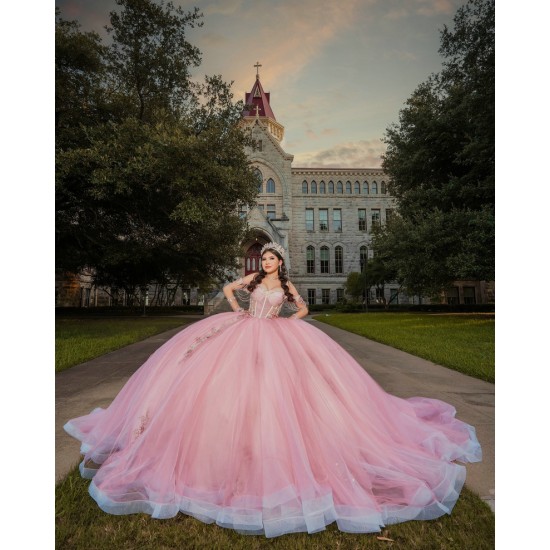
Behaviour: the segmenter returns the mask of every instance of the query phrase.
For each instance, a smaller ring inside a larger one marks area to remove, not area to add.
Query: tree
[[[55,46],[55,115],[56,149],[67,149],[87,144],[84,128],[107,121],[109,117],[108,107],[102,90],[102,81],[105,77],[105,57],[108,49],[101,44],[101,37],[95,32],[80,32],[80,24],[76,21],[66,21],[61,18],[60,10],[56,7]]]
[[[202,26],[201,15],[197,7],[186,13],[181,6],[174,7],[173,3],[161,0],[158,4],[151,0],[115,0],[122,10],[109,12],[111,26],[105,27],[113,40],[108,57],[109,85],[113,93],[113,99],[126,116],[134,116],[140,120],[153,122],[165,116],[179,117],[193,108],[197,102],[196,87],[190,80],[191,68],[200,66],[201,56],[199,49],[191,45],[186,38],[186,29]]]
[[[345,290],[346,294],[352,297],[353,301],[359,301],[360,297],[364,296],[364,279],[361,275],[361,273],[355,272],[349,272],[345,285]]]
[[[373,285],[378,290],[380,290],[383,296],[384,292],[385,284],[396,279],[396,274],[390,263],[380,256],[376,255],[366,263],[365,268],[362,274],[366,283],[365,287],[370,289]],[[388,305],[387,304],[384,297],[384,305]]]
[[[150,0],[117,0],[123,11],[119,14],[111,13],[113,42],[97,67],[81,69],[86,82],[91,82],[94,96],[106,98],[105,118],[87,119],[82,108],[76,108],[70,127],[77,128],[85,139],[74,141],[59,139],[57,148],[56,197],[57,266],[74,272],[86,266],[93,268],[96,283],[124,288],[130,293],[153,282],[164,284],[178,278],[195,287],[223,277],[226,271],[235,268],[235,259],[241,255],[239,246],[246,233],[246,224],[237,216],[240,204],[253,205],[257,192],[257,184],[244,151],[247,139],[238,126],[243,103],[233,103],[230,88],[219,76],[207,77],[204,84],[191,84],[189,71],[200,59],[199,52],[184,40],[184,26],[195,24],[199,16],[197,10],[187,14],[170,3],[157,5]],[[99,47],[98,38],[94,35],[89,50]],[[70,24],[76,39],[81,40],[76,25]],[[66,27],[67,23],[58,18],[58,26]]]
[[[362,272],[349,272],[345,285],[346,294],[350,295],[355,302],[361,298],[367,300],[366,292],[372,287],[383,289],[386,283],[396,279],[396,275],[391,265],[380,257],[375,256],[367,262]]]
[[[391,259],[395,271],[406,281],[407,287],[415,293],[437,292],[459,278],[494,279],[494,0],[471,0],[458,10],[454,18],[454,29],[443,28],[440,52],[444,59],[443,70],[418,86],[399,114],[399,123],[388,127],[385,137],[388,148],[383,160],[383,167],[390,177],[389,191],[397,198],[399,216],[380,231],[373,240],[376,253]]]
[[[380,255],[387,266],[389,272],[395,274],[393,279],[404,285],[410,294],[434,296],[448,286],[450,280],[472,278],[476,280],[483,280],[493,267],[494,261],[490,255],[485,258],[484,254],[494,241],[494,216],[483,210],[470,212],[466,217],[461,211],[444,212],[440,210],[434,210],[427,219],[415,220],[405,217],[394,216],[382,231],[374,235],[372,244],[376,253]]]

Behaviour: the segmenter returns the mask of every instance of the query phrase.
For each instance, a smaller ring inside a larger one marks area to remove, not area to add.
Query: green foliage
[[[345,285],[346,294],[351,297],[353,301],[363,300],[365,296],[365,291],[374,286],[378,288],[383,288],[386,283],[396,280],[396,273],[391,263],[381,256],[376,256],[368,260],[362,272],[351,272],[348,276]]]
[[[455,209],[445,212],[439,209],[433,209],[426,217],[416,218],[395,216],[382,230],[373,236],[373,247],[377,252],[381,260],[389,266],[389,270],[395,272],[397,280],[404,281],[410,294],[435,296],[455,279],[470,279],[480,280],[489,279],[494,270],[494,256],[486,251],[492,251],[494,240],[494,215],[486,209],[471,211]]]
[[[198,9],[187,13],[170,2],[157,4],[151,0],[117,0],[123,11],[111,13],[111,46],[103,47],[96,33],[80,33],[78,23],[64,21],[58,13],[55,36],[62,45],[56,60],[61,83],[69,83],[58,88],[58,124],[56,166],[56,265],[68,271],[77,271],[85,266],[93,268],[95,283],[127,289],[130,294],[154,281],[163,284],[170,280],[184,280],[186,284],[207,286],[235,267],[235,258],[241,255],[239,244],[245,236],[246,225],[237,214],[240,204],[253,205],[257,192],[257,185],[244,152],[247,139],[238,125],[243,103],[234,103],[230,87],[220,76],[207,77],[202,84],[190,81],[190,69],[200,63],[200,52],[185,40],[185,28],[200,25]],[[71,51],[78,48],[82,55],[72,55]],[[89,114],[88,104],[93,104],[93,116]]]
[[[222,140],[214,127],[197,135],[180,123],[148,125],[132,117],[122,122],[103,125],[90,131],[90,146],[58,153],[58,222],[65,231],[59,235],[60,254],[65,253],[64,267],[76,269],[85,264],[95,266],[97,284],[112,284],[122,288],[135,284],[146,284],[151,280],[163,281],[183,272],[188,283],[198,284],[210,277],[222,277],[223,269],[234,266],[232,259],[240,255],[239,243],[247,230],[235,207],[236,198],[246,202],[254,201],[257,188],[248,169],[242,146],[243,136],[235,126],[225,128],[226,135]]]
[[[186,40],[186,29],[202,25],[201,19],[202,15],[197,8],[186,13],[181,6],[175,7],[172,2],[163,2],[157,3],[151,0],[116,0],[117,5],[122,7],[122,11],[110,11],[111,26],[106,29],[111,34],[113,42],[109,52],[108,61],[110,86],[124,102],[121,106],[126,115],[134,116],[140,120],[155,121],[161,116],[168,114],[176,117],[185,111],[189,103],[195,100],[190,70],[200,65],[201,57],[200,51]]]
[[[109,112],[101,82],[105,77],[105,57],[108,49],[101,44],[101,40],[98,34],[94,32],[81,33],[78,21],[67,21],[62,19],[58,8],[56,9],[55,44],[55,112],[56,148],[63,149],[86,144],[85,127],[109,120]]]
[[[138,317],[143,316],[143,307],[140,305],[131,306],[125,305],[113,305],[111,306],[104,306],[81,308],[76,308],[72,306],[59,306],[55,308],[55,312],[56,320],[82,318],[82,319],[97,318],[124,317]],[[172,317],[182,315],[191,315],[202,316],[204,313],[204,305],[168,305],[158,306],[154,305],[147,308],[147,315],[151,316]]]
[[[416,89],[400,113],[399,123],[388,127],[385,138],[388,148],[382,166],[392,178],[388,189],[398,200],[398,215],[374,236],[375,252],[390,261],[399,278],[404,280],[409,290],[415,293],[427,293],[440,290],[457,278],[494,279],[494,5],[494,0],[471,0],[455,14],[453,31],[445,27],[442,32],[440,52],[444,58],[443,69]]]
[[[419,313],[392,313],[378,312],[376,313],[340,314],[314,317],[315,319],[396,348],[465,374],[491,382],[495,382],[495,325],[494,314],[470,314],[448,315]]]
[[[346,282],[344,286],[346,295],[350,296],[354,301],[358,301],[364,294],[364,278],[361,273],[357,272],[349,272]]]
[[[84,319],[64,318],[56,319],[56,360],[55,371],[59,372],[81,363],[149,337],[189,323],[188,319],[174,317],[170,318],[140,318],[112,317],[103,319],[93,318]]]

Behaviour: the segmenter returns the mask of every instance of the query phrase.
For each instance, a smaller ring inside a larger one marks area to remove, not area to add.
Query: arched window
[[[266,185],[266,193],[275,193],[275,183],[273,179],[271,178],[269,178]]]
[[[352,190],[351,182],[349,181],[347,181],[346,184],[346,194],[351,194]]]
[[[356,194],[360,194],[360,184],[357,180],[354,184],[354,193]]]
[[[381,183],[381,194],[386,194],[387,192],[386,184],[383,180]]]
[[[363,184],[363,193],[365,194],[369,194],[369,185],[367,181],[364,181]]]
[[[343,185],[341,181],[338,181],[337,184],[337,193],[339,194],[343,194]]]
[[[256,176],[258,183],[258,193],[263,193],[263,176],[261,172],[257,167],[254,171],[254,175]]]
[[[365,246],[361,246],[360,249],[360,271],[363,272],[364,268],[365,268],[367,260],[367,247]]]
[[[335,249],[335,273],[343,273],[343,248],[340,246],[336,246]]]
[[[327,246],[323,246],[320,250],[320,261],[321,273],[329,273],[330,266],[329,253],[329,249]]]
[[[330,180],[328,185],[329,193],[330,194],[334,194],[334,183],[331,181]]]
[[[308,192],[308,186],[307,181],[304,180],[302,184],[302,192],[303,194],[307,194]]]
[[[322,194],[326,194],[326,185],[324,181],[321,181],[319,185],[319,193]]]
[[[315,251],[314,247],[310,245],[310,246],[307,247],[306,256],[307,273],[315,273]]]
[[[317,183],[314,181],[312,181],[311,184],[311,194],[317,194]]]
[[[373,194],[377,194],[378,192],[378,185],[376,181],[373,181],[371,185],[371,193]]]

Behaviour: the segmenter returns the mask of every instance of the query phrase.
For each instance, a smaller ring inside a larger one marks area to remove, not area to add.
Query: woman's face
[[[279,266],[283,263],[274,253],[270,251],[266,251],[262,257],[262,267],[264,271],[268,274],[273,274],[271,273],[277,272]]]

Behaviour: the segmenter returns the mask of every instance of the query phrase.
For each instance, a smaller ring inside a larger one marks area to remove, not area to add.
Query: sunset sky
[[[233,81],[234,98],[244,100],[244,93],[250,91],[255,79],[257,61],[261,62],[260,77],[264,89],[271,94],[271,106],[278,121],[285,126],[284,150],[295,155],[293,166],[378,167],[385,147],[381,139],[388,125],[396,121],[404,102],[419,84],[441,68],[441,59],[438,53],[440,32],[444,24],[451,26],[454,13],[466,0],[204,0],[197,1],[177,0],[173,3],[188,9],[197,6],[204,14],[203,27],[189,32],[189,40],[203,52],[203,63],[193,72],[196,79],[205,74],[221,74],[226,81]],[[118,8],[114,0],[61,0],[56,2],[65,19],[77,19],[85,30],[96,30],[104,37],[109,11]]]

